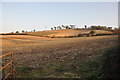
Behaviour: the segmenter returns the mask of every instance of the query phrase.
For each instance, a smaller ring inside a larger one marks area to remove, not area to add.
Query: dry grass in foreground
[[[97,77],[98,74],[97,73],[100,66],[100,56],[102,56],[101,52],[105,50],[107,48],[116,46],[118,43],[117,44],[118,37],[115,35],[107,36],[103,36],[85,37],[67,38],[44,38],[33,36],[26,36],[18,35],[14,36],[10,35],[12,36],[1,36],[3,37],[2,42],[3,40],[3,50],[8,51],[14,51],[15,58],[15,62],[16,70],[17,74],[16,77],[25,78],[48,78],[46,77],[55,78],[86,78]]]

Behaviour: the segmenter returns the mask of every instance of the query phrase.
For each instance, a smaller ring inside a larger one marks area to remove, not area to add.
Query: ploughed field
[[[10,51],[14,51],[14,61],[16,68],[16,73],[17,73],[16,77],[24,77],[22,78],[31,77],[39,78],[44,77],[68,77],[91,77],[91,74],[97,74],[93,71],[97,71],[97,70],[99,66],[98,62],[100,61],[101,52],[110,47],[116,46],[118,43],[117,44],[118,36],[116,35],[98,36],[84,37],[66,38],[50,38],[34,36],[26,35],[2,35],[0,36],[2,39],[2,47],[3,51],[9,52]],[[93,64],[93,66],[90,65]],[[88,67],[90,68],[85,68]]]

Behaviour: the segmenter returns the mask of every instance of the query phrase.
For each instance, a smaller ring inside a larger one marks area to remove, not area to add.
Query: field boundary
[[[1,64],[2,62],[2,66],[0,66],[0,71],[2,71],[2,80],[5,80],[11,76],[13,76],[14,68],[14,61],[13,63],[14,57],[13,52],[9,52],[9,53],[2,54],[0,57],[2,59]],[[4,58],[5,58],[5,59],[4,60]]]

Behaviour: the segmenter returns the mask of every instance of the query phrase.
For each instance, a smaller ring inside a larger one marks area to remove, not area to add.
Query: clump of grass
[[[96,61],[92,61],[90,60],[85,62],[86,70],[87,71],[89,72],[85,74],[85,77],[88,78],[98,78],[98,74],[100,67],[100,62]]]
[[[86,55],[85,54],[79,53],[75,56],[77,57],[81,57]]]
[[[55,71],[58,72],[62,72],[66,71],[66,68],[63,66],[60,66],[56,67]]]
[[[77,69],[77,71],[76,71],[78,75],[79,74],[80,74],[84,75],[81,77],[90,78],[97,78],[98,74],[98,71],[100,66],[99,62],[95,61],[90,60],[86,61],[81,65],[79,64],[81,63],[77,63],[76,67],[77,66],[76,70]]]
[[[78,77],[75,73],[67,72],[65,72],[64,75],[66,78],[73,78]]]
[[[101,54],[103,54],[102,57],[102,61],[101,65],[102,65],[100,72],[100,77],[103,76],[101,77],[110,78],[120,78],[120,66],[119,68],[120,64],[119,62],[120,60],[120,46],[113,46],[115,47],[111,47],[107,48],[105,52],[103,53]]]
[[[80,66],[79,69],[80,72],[86,72],[93,71],[98,70],[96,69],[100,66],[99,65],[97,62],[93,61],[86,61],[83,66]]]
[[[98,67],[99,65],[100,64],[96,61],[89,60],[85,62],[85,65],[91,67]]]
[[[29,66],[25,65],[23,66],[17,67],[16,70],[20,72],[27,72],[31,70],[31,68]]]
[[[32,71],[30,67],[26,65],[22,66],[20,66],[15,68],[15,78],[28,78],[31,77],[29,78],[33,77],[31,75],[31,71]]]

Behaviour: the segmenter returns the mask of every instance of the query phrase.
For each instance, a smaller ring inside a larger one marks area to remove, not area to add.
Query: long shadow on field
[[[103,55],[102,64],[101,73],[101,77],[106,78],[120,78],[120,46],[115,46],[117,47],[113,47],[107,50]]]

